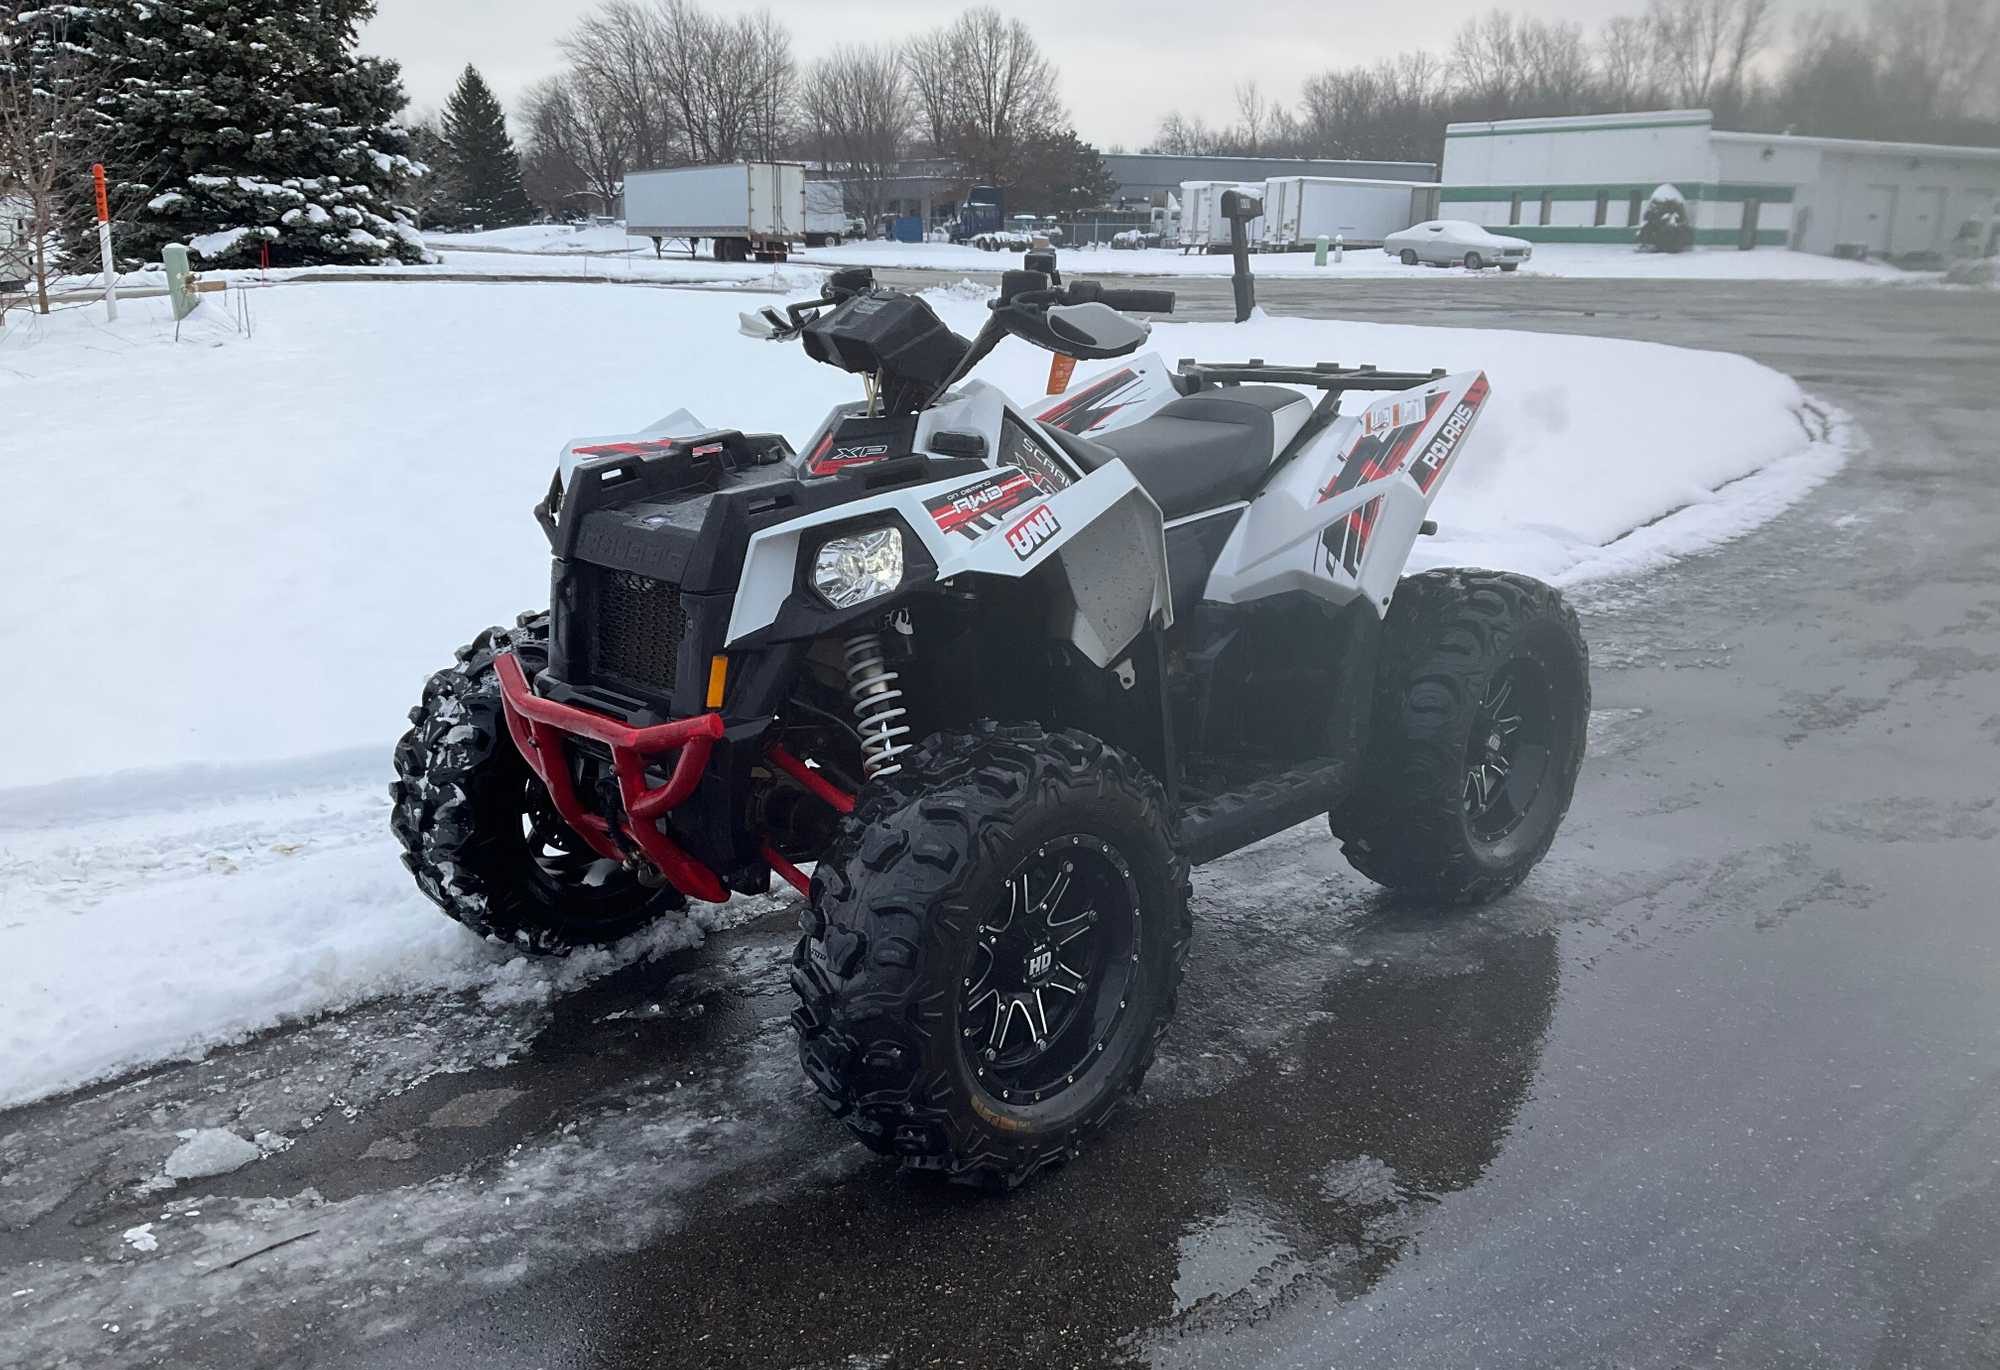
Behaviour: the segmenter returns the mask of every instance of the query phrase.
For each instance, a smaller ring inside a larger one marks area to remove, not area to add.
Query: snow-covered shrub
[[[1640,250],[1668,253],[1686,252],[1694,246],[1695,236],[1688,208],[1678,189],[1671,185],[1662,185],[1654,191],[1646,206],[1638,237]]]

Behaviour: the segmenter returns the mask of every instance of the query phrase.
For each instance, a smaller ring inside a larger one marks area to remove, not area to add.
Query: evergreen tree
[[[108,123],[102,152],[115,199],[114,239],[121,258],[154,261],[167,242],[187,242],[207,267],[254,266],[268,243],[271,264],[421,262],[428,253],[392,199],[418,169],[394,120],[406,102],[396,64],[355,53],[357,28],[374,12],[374,0],[96,0],[88,45],[109,81],[98,107]],[[71,231],[79,243],[89,228],[78,222]]]
[[[475,67],[468,64],[446,106],[442,123],[442,134],[449,149],[449,196],[462,223],[495,227],[523,224],[534,216],[523,186],[520,159],[508,132],[504,110]]]

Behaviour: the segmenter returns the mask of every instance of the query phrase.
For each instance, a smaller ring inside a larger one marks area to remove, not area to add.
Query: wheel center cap
[[[1045,977],[1052,970],[1054,959],[1053,948],[1046,944],[1039,944],[1032,948],[1025,961],[1026,977],[1031,984]]]

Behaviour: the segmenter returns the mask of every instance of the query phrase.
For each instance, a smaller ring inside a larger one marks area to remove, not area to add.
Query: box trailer
[[[32,236],[28,228],[33,207],[25,197],[0,193],[0,290],[23,288],[33,276],[32,253]]]
[[[802,163],[762,162],[628,173],[625,182],[625,208],[628,234],[653,238],[658,251],[669,241],[685,242],[692,257],[700,241],[709,241],[717,261],[784,261],[791,245],[804,242],[806,231],[806,182]]]
[[[1190,181],[1181,183],[1181,233],[1179,244],[1185,252],[1228,252],[1231,247],[1231,225],[1221,211],[1221,196],[1231,189],[1260,197],[1264,192],[1264,184],[1227,181]],[[1247,222],[1249,242],[1253,250],[1261,250],[1267,218],[1260,217]]]
[[[849,232],[849,220],[846,212],[844,183],[835,181],[807,181],[805,185],[805,244],[810,247],[838,245]]]
[[[1264,184],[1264,251],[1284,251],[1311,248],[1322,235],[1330,241],[1344,239],[1347,246],[1379,246],[1385,237],[1431,216],[1429,209],[1438,188],[1433,184],[1379,179],[1291,176],[1268,179]]]

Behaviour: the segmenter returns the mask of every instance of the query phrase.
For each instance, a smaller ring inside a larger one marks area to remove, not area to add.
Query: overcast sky
[[[1100,145],[1142,146],[1170,108],[1223,123],[1233,118],[1232,90],[1237,82],[1255,75],[1268,95],[1289,104],[1304,77],[1328,67],[1366,63],[1418,45],[1442,50],[1462,20],[1494,7],[1492,0],[1057,0],[1008,0],[1001,12],[1026,21],[1061,69],[1064,96],[1082,136]],[[479,67],[509,107],[525,86],[560,67],[556,42],[597,0],[379,0],[379,15],[362,34],[365,49],[402,62],[414,112],[439,106],[467,61]],[[731,13],[768,8],[793,32],[797,57],[805,61],[842,42],[898,41],[948,21],[961,6],[929,0],[771,0],[763,4],[711,0],[711,9]],[[1612,14],[1639,12],[1644,0],[1508,0],[1506,8],[1543,17],[1579,19],[1590,29]],[[1792,15],[1821,6],[1822,0],[1782,0],[1780,34],[1789,33]],[[1830,7],[1860,13],[1867,0],[1823,0]]]

